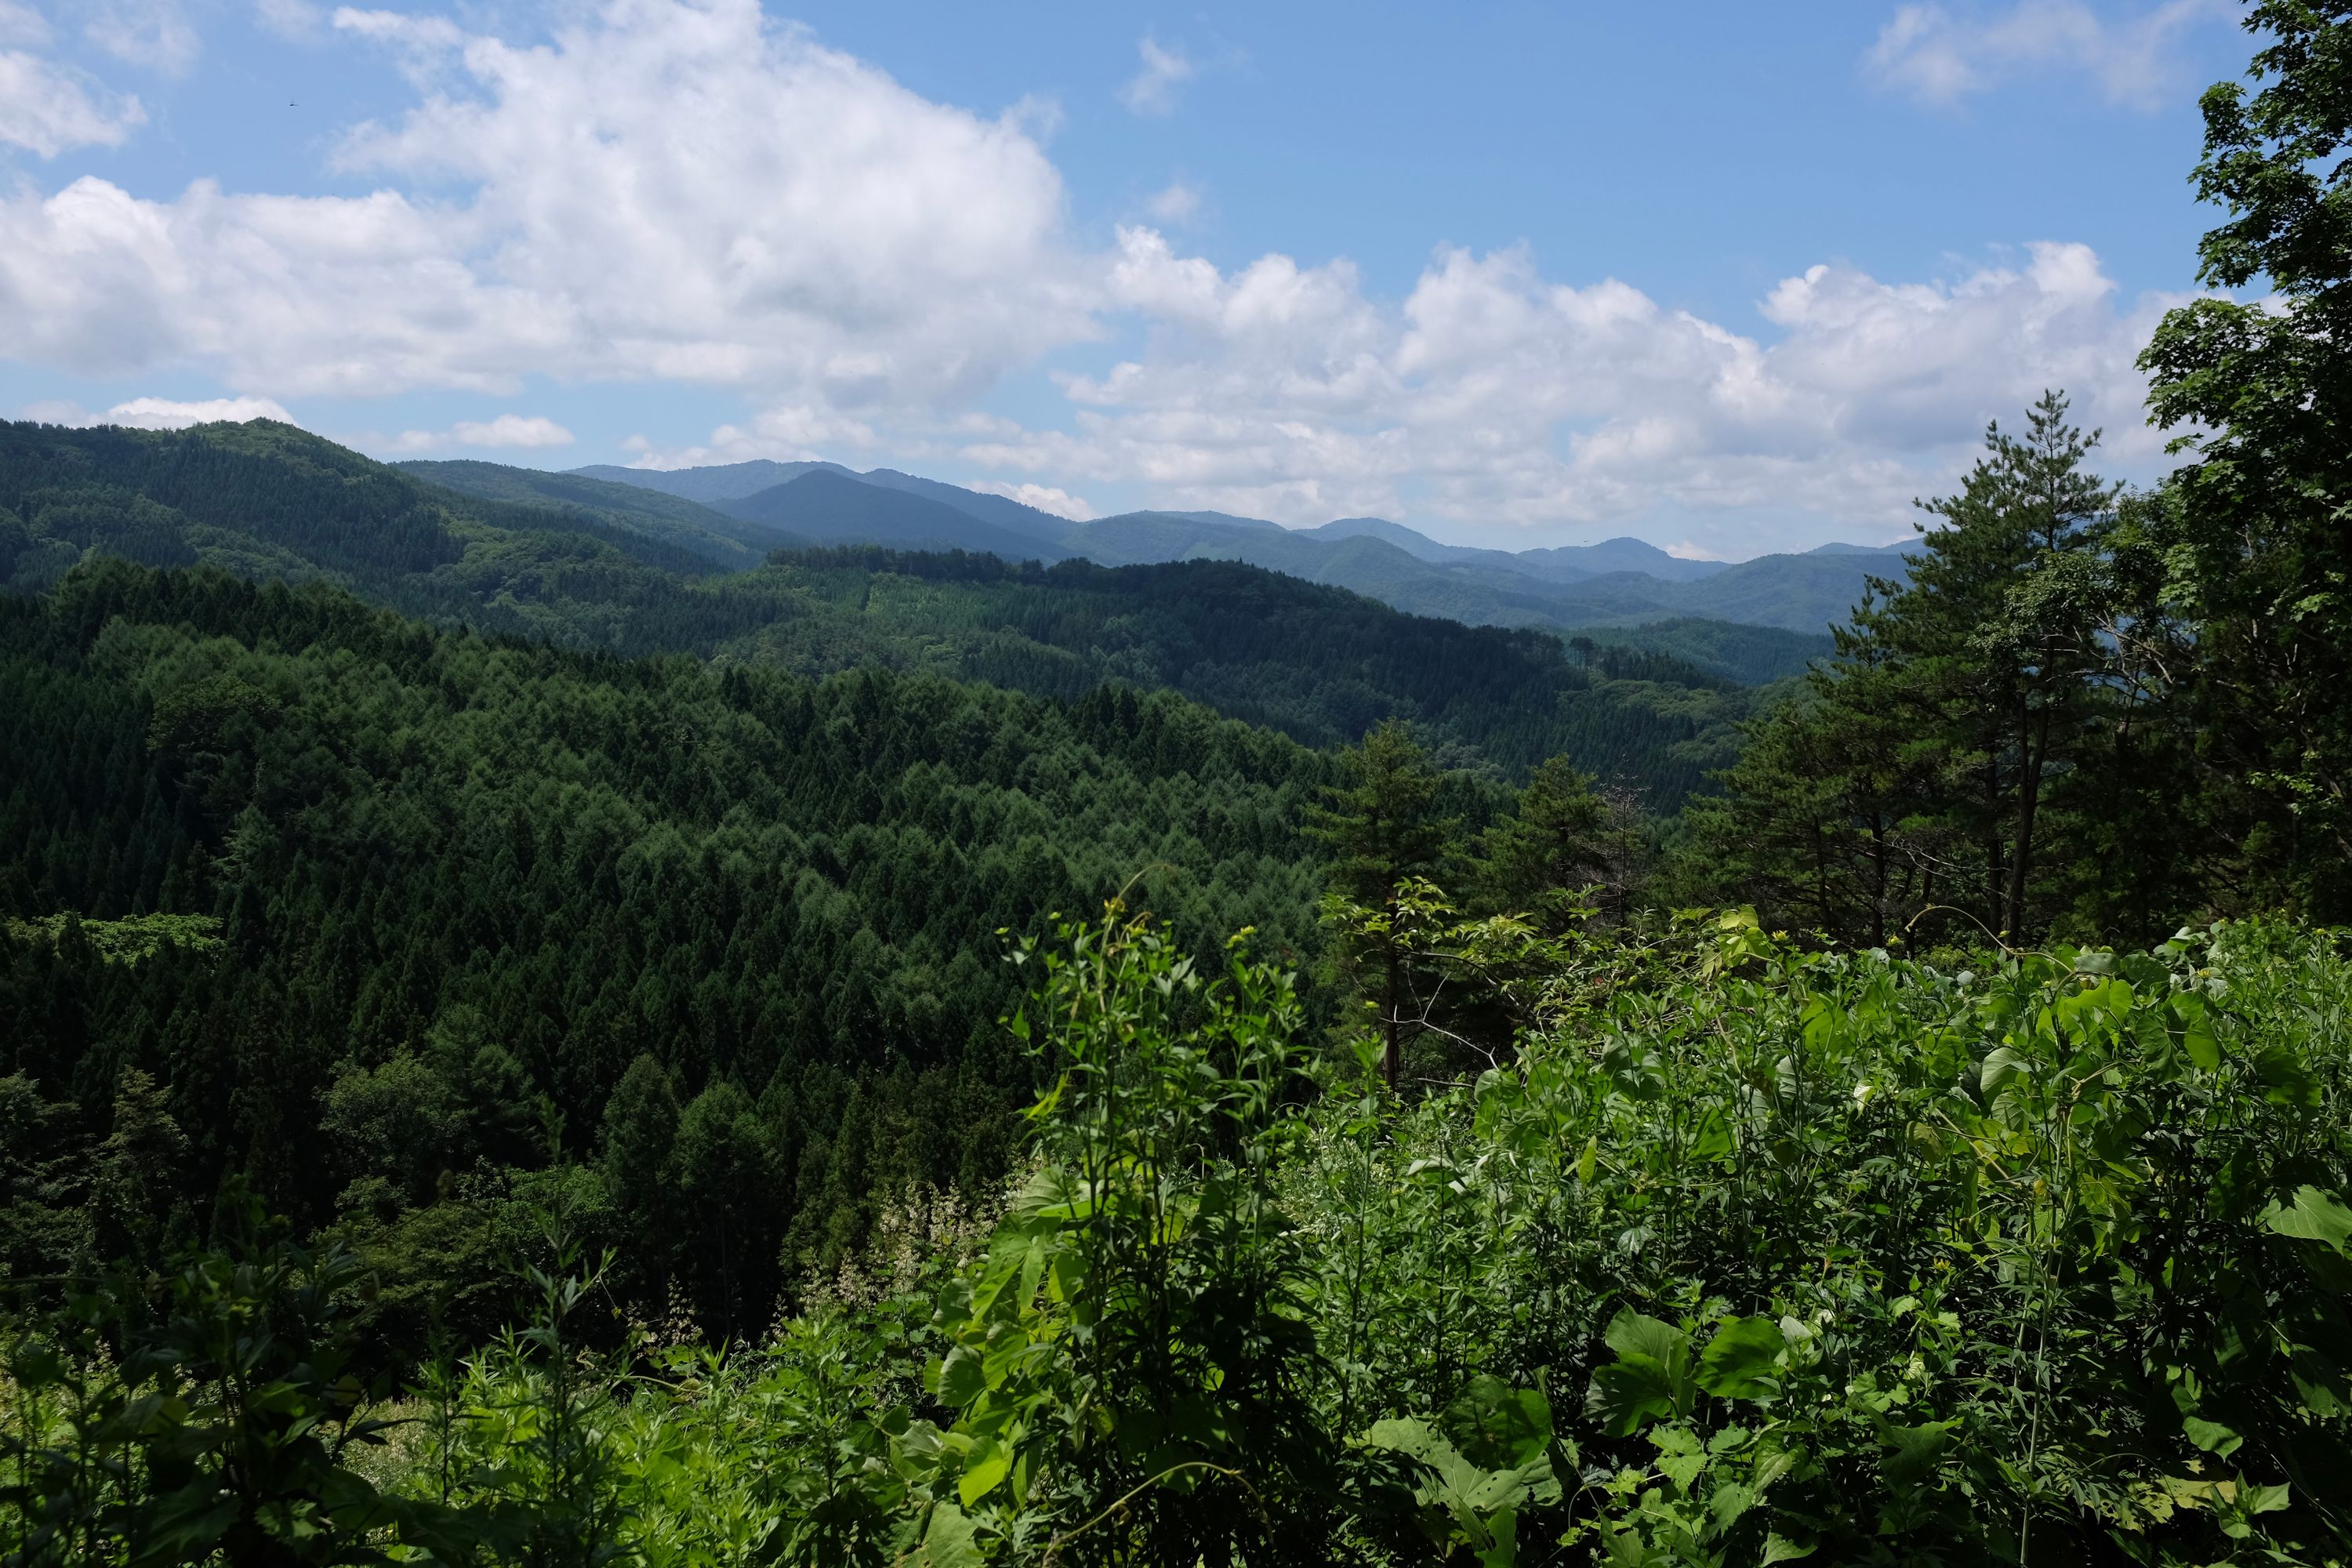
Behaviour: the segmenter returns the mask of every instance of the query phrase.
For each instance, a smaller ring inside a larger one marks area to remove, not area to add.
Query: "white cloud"
[[[0,49],[0,143],[20,147],[46,159],[81,145],[119,146],[146,117],[136,97],[114,98],[61,65],[21,50]]]
[[[575,437],[568,428],[547,417],[505,414],[487,422],[460,421],[446,431],[408,430],[387,441],[377,440],[367,443],[381,449],[416,451],[444,449],[454,447],[493,448],[541,448],[572,445]]]
[[[1181,48],[1165,47],[1149,35],[1138,42],[1142,68],[1119,89],[1120,100],[1135,114],[1158,117],[1171,114],[1176,108],[1182,86],[1195,76],[1198,68]]]
[[[1014,484],[992,479],[969,482],[964,488],[1008,498],[1026,505],[1074,521],[1089,521],[1098,515],[1097,510],[1083,498],[1073,495],[1062,489],[1028,482]]]
[[[84,34],[95,46],[129,63],[171,76],[184,75],[194,64],[201,49],[199,37],[180,0],[82,0]]]
[[[1969,8],[1957,15],[1934,0],[1902,5],[1863,58],[1864,71],[1883,86],[1944,106],[2032,70],[2074,70],[2091,76],[2110,101],[2149,110],[2174,100],[2181,68],[2174,50],[2180,37],[2200,23],[2228,21],[2236,9],[2225,0],[2170,0],[2124,17],[2106,19],[2080,0],[2017,0],[2005,9]]]
[[[515,395],[527,377],[733,389],[751,410],[692,446],[635,444],[642,465],[866,455],[926,472],[984,470],[995,490],[1076,516],[1108,484],[1158,506],[1207,507],[1309,522],[1365,512],[1547,529],[1604,520],[1742,553],[1710,521],[1763,512],[1891,529],[1964,468],[1985,418],[2012,417],[2046,385],[2065,386],[2127,463],[2156,464],[2132,361],[2163,300],[2123,300],[2089,249],[2041,244],[1928,280],[1885,280],[1827,264],[1790,275],[1737,322],[1667,309],[1625,280],[1547,279],[1526,249],[1438,251],[1403,300],[1373,297],[1349,261],[1269,255],[1223,268],[1140,226],[1090,252],[1067,229],[1062,182],[1025,110],[992,119],[924,100],[872,68],[763,21],[755,0],[604,0],[532,47],[471,34],[435,15],[338,11],[342,36],[395,50],[418,86],[408,114],[352,133],[338,162],[381,183],[367,195],[233,195],[206,181],[160,201],[88,177],[52,192],[0,184],[0,356],[93,376],[202,367],[253,396],[369,395],[420,387]],[[977,407],[987,393],[1053,354],[1064,408],[1024,423]],[[381,441],[481,444],[495,421]],[[1075,362],[1064,351],[1116,337],[1138,347]]]
[[[1147,200],[1146,209],[1152,217],[1164,224],[1183,225],[1197,216],[1202,203],[1202,195],[1197,185],[1179,178]]]
[[[1940,283],[1893,284],[1826,265],[1784,280],[1760,304],[1772,342],[1659,305],[1622,281],[1566,286],[1543,279],[1528,251],[1441,251],[1397,310],[1373,305],[1344,265],[1306,268],[1274,256],[1231,273],[1174,253],[1156,233],[1128,231],[1114,272],[1113,296],[1157,324],[1150,351],[1097,375],[1063,378],[1078,412],[1073,430],[983,436],[961,450],[983,468],[1100,482],[1142,482],[1162,504],[1234,510],[1306,523],[1345,514],[1407,512],[1464,522],[1556,525],[1657,517],[1797,511],[1884,528],[1901,524],[1914,497],[1950,482],[1990,416],[2013,419],[2044,386],[2066,387],[2083,420],[2108,426],[2114,460],[2146,467],[2158,461],[2158,441],[2143,426],[2135,357],[2165,300],[2121,307],[2094,253],[2077,245],[2030,246],[2019,265],[1978,267]]]
[[[75,426],[112,425],[148,429],[174,430],[214,422],[245,422],[262,417],[290,424],[298,423],[284,406],[267,397],[238,396],[186,402],[144,395],[116,404],[102,413],[93,414],[72,401],[48,401],[33,404],[20,410],[19,417],[37,422]]]
[[[623,445],[636,457],[634,466],[665,469],[765,458],[792,461],[819,459],[847,448],[870,448],[881,444],[881,434],[864,421],[805,404],[787,404],[763,409],[747,426],[733,424],[719,426],[705,444],[678,447],[660,447],[640,437],[630,437]]]
[[[361,127],[342,149],[344,168],[383,177],[383,188],[356,198],[242,195],[200,181],[173,201],[151,201],[89,177],[50,195],[0,194],[0,353],[102,374],[194,359],[220,362],[238,383],[285,392],[376,393],[427,385],[511,391],[525,374],[665,379],[746,387],[829,408],[961,403],[1038,352],[1095,331],[1082,278],[1061,238],[1064,198],[1058,172],[1023,129],[923,100],[870,68],[763,22],[756,0],[619,0],[534,48],[467,37],[438,85],[398,122]],[[422,48],[455,27],[438,17],[395,28],[378,15],[340,12],[344,30]]]

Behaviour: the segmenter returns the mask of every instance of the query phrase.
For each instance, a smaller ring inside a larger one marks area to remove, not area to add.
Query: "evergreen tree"
[[[641,1300],[662,1303],[678,1245],[674,1161],[681,1115],[668,1073],[651,1054],[638,1054],[623,1075],[607,1100],[604,1117],[600,1172],[624,1237],[623,1256],[630,1287]]]
[[[2040,932],[2078,899],[2088,842],[2083,813],[2053,813],[2053,801],[2123,805],[2113,772],[2138,760],[2137,716],[2153,678],[2144,655],[2161,618],[2132,566],[2118,567],[2116,489],[2085,468],[2097,439],[2068,425],[2064,397],[2050,393],[2031,410],[2022,437],[1989,427],[1983,455],[1956,495],[1921,503],[1940,523],[1926,525],[1908,584],[1882,580],[1837,637],[1838,658],[1809,678],[1807,694],[1758,723],[1719,799],[1694,805],[1685,827],[1677,880],[1687,894],[1754,901],[1774,921],[1880,946],[1932,908],[1958,908],[1966,922],[2014,942]]]
[[[1577,769],[1567,756],[1555,756],[1540,765],[1517,798],[1515,811],[1487,829],[1475,847],[1473,871],[1483,905],[1496,911],[1528,915],[1553,931],[1565,930],[1570,921],[1574,894],[1586,888],[1608,882],[1615,868],[1612,837],[1620,826],[1608,805],[1594,790],[1591,776]],[[1622,895],[1627,889],[1608,889]]]
[[[679,1258],[692,1290],[698,1321],[710,1337],[731,1343],[758,1338],[768,1327],[777,1296],[782,1195],[772,1139],[748,1094],[730,1080],[720,1079],[690,1102],[679,1118],[673,1162],[679,1214]]]
[[[1400,1081],[1411,988],[1407,952],[1395,929],[1401,890],[1410,879],[1435,875],[1445,852],[1454,823],[1437,815],[1443,778],[1403,721],[1389,719],[1343,755],[1347,782],[1329,790],[1327,803],[1313,814],[1307,831],[1334,852],[1328,878],[1337,893],[1357,904],[1384,912],[1387,918],[1356,958],[1377,975],[1369,986],[1382,1043],[1381,1071],[1391,1088]]]
[[[1909,583],[1857,623],[1846,639],[1878,639],[1890,649],[1921,710],[1934,713],[1941,788],[1938,814],[1958,837],[1978,848],[1982,886],[1975,903],[1987,928],[2017,939],[2038,912],[2029,904],[2048,787],[2053,776],[2076,767],[2092,740],[2091,720],[2107,659],[2097,635],[2107,617],[2101,613],[2100,527],[2111,519],[2117,489],[2087,472],[2084,464],[2098,437],[2067,425],[2064,397],[2047,392],[2029,414],[2021,439],[1989,426],[1986,451],[1956,495],[1922,503],[1942,524],[1926,532]]]

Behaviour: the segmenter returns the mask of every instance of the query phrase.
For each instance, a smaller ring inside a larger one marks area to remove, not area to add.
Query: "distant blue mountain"
[[[738,463],[666,470],[594,465],[567,471],[573,475],[655,490],[706,505],[743,498],[821,469],[847,474],[850,470],[830,462],[781,463],[762,458]]]
[[[572,470],[575,476],[648,488],[701,503],[740,521],[826,542],[877,542],[902,549],[956,549],[1049,562],[1075,555],[1112,565],[1205,558],[1240,561],[1363,594],[1407,611],[1482,624],[1567,629],[1696,617],[1816,637],[1847,617],[1871,575],[1900,575],[1906,545],[1872,547],[1839,544],[1735,563],[1685,560],[1633,537],[1516,552],[1444,544],[1389,519],[1352,517],[1302,530],[1215,511],[1143,511],[1077,524],[1012,500],[889,469],[860,474],[836,464],[759,461],[669,471],[601,467]]]
[[[1012,500],[886,468],[873,470],[856,476],[866,484],[898,490],[944,504],[1003,529],[1060,547],[1072,526],[1067,520]]]
[[[1061,560],[1073,553],[1067,547],[995,525],[958,508],[903,489],[869,484],[854,475],[819,468],[751,496],[718,502],[713,509],[744,521],[829,543],[876,543],[908,551],[964,551],[1015,560]]]

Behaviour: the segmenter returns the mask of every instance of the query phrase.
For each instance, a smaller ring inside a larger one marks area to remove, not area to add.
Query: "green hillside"
[[[332,584],[432,622],[629,656],[671,653],[820,674],[866,666],[942,674],[1072,701],[1106,681],[1171,689],[1316,746],[1352,742],[1386,717],[1414,720],[1464,764],[1518,773],[1559,752],[1667,810],[1731,759],[1735,726],[1760,700],[1709,669],[1761,663],[1780,672],[1786,652],[1633,637],[1589,669],[1555,639],[1409,616],[1357,595],[1222,562],[1111,571],[1080,563],[1045,572],[982,556],[956,560],[829,552],[736,572],[755,540],[786,536],[656,491],[474,463],[386,468],[289,426],[257,423],[164,434],[6,426],[0,440],[0,584],[37,592],[92,551],[163,565],[208,563],[247,576]],[[939,519],[990,530],[936,501],[817,470],[752,500],[787,522],[805,485],[822,511],[841,489],[920,541]]]
[[[655,490],[583,477],[469,460],[402,462],[394,466],[428,484],[488,500],[551,507],[676,543],[709,557],[718,565],[738,569],[754,565],[774,548],[805,548],[814,541],[774,528],[747,522],[720,510]]]
[[[0,1089],[69,1108],[134,1067],[152,1077],[174,1122],[194,1133],[172,1180],[198,1194],[241,1169],[273,1206],[377,1248],[393,1279],[479,1289],[462,1271],[497,1242],[498,1192],[436,1179],[531,1158],[534,1099],[544,1095],[585,1147],[634,1061],[654,1060],[686,1103],[707,1092],[756,1105],[763,1170],[759,1268],[725,1288],[772,1301],[786,1237],[797,1269],[837,1261],[876,1184],[971,1182],[1002,1163],[1005,1098],[1027,1079],[994,1026],[1024,984],[990,952],[991,932],[1100,902],[1121,889],[1203,934],[1254,924],[1276,946],[1313,953],[1317,858],[1299,826],[1332,764],[1290,742],[1166,695],[1103,694],[1071,707],[929,676],[856,671],[819,680],[673,658],[633,662],[422,627],[315,584],[299,589],[99,562],[41,599],[0,598],[0,915],[70,917],[0,935]],[[0,1216],[7,1274],[46,1274],[70,1261]],[[14,1131],[0,1172],[68,1152],[79,1114],[65,1110],[54,1152]],[[124,963],[114,922],[187,913]]]

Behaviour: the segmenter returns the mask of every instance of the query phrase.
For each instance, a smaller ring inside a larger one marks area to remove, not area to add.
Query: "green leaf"
[[[2244,1438],[2224,1425],[2194,1415],[2187,1415],[2183,1421],[2185,1434],[2199,1447],[2225,1459],[2242,1445]]]
[[[1622,1356],[1644,1356],[1664,1365],[1671,1366],[1687,1356],[1688,1336],[1670,1324],[1627,1309],[1622,1309],[1612,1320],[1603,1338],[1608,1346]]]
[[[1473,1462],[1488,1470],[1511,1469],[1532,1464],[1545,1454],[1553,1437],[1553,1421],[1549,1403],[1538,1391],[1516,1391],[1497,1378],[1482,1373],[1472,1380],[1463,1394],[1447,1405],[1441,1417],[1443,1428],[1455,1447]]]
[[[1482,1568],[1513,1568],[1516,1562],[1516,1541],[1517,1511],[1513,1509],[1503,1509],[1483,1522],[1492,1536],[1492,1544],[1478,1552],[1475,1556]]]
[[[2192,992],[2184,992],[2172,996],[2171,1005],[2182,1026],[2183,1048],[2196,1067],[2206,1071],[2217,1070],[2221,1063],[2221,1049],[2205,999]]]
[[[2335,1194],[2307,1184],[2297,1189],[2292,1207],[2273,1202],[2261,1217],[2264,1225],[2275,1233],[2295,1238],[2320,1241],[2340,1254],[2347,1254],[2347,1242],[2352,1242],[2352,1212]]]
[[[954,1409],[971,1404],[987,1387],[985,1362],[982,1353],[970,1346],[958,1345],[950,1350],[941,1364],[938,1379],[938,1394],[942,1404]]]
[[[1666,1418],[1675,1414],[1675,1387],[1664,1368],[1650,1357],[1628,1357],[1596,1369],[1588,1393],[1587,1410],[1609,1436],[1629,1436],[1650,1420]]]
[[[964,1507],[969,1508],[995,1489],[1010,1473],[1013,1457],[1009,1449],[992,1438],[983,1437],[975,1443],[958,1484],[959,1495]]]
[[[1882,1461],[1882,1472],[1890,1483],[1905,1486],[1923,1479],[1949,1442],[1949,1434],[1958,1425],[1956,1419],[1908,1426],[1881,1423],[1880,1438],[1889,1450]]]
[[[923,1540],[919,1563],[929,1568],[981,1568],[986,1559],[977,1539],[977,1524],[963,1510],[950,1503],[940,1502],[935,1506]]]
[[[2291,1506],[2291,1486],[2288,1482],[2267,1486],[2248,1485],[2242,1488],[2239,1498],[2241,1509],[2249,1515],[2283,1511]]]
[[[1776,1532],[1768,1532],[1762,1553],[1759,1560],[1759,1568],[1770,1568],[1770,1564],[1801,1559],[1811,1555],[1818,1549],[1816,1542],[1801,1545],[1790,1542]]]
[[[1776,1362],[1787,1343],[1777,1321],[1761,1317],[1727,1319],[1700,1356],[1696,1380],[1702,1389],[1719,1397],[1757,1400],[1770,1398],[1780,1391]]]
[[[1980,1091],[1989,1098],[1994,1095],[2010,1076],[2032,1076],[2032,1064],[2012,1047],[2004,1046],[1996,1048],[1986,1057],[1980,1071],[1979,1082]]]
[[[1429,1423],[1416,1418],[1390,1418],[1375,1423],[1366,1438],[1370,1446],[1401,1453],[1415,1458],[1426,1458],[1435,1435]]]
[[[1671,1325],[1624,1308],[1614,1316],[1604,1339],[1621,1359],[1596,1370],[1587,1395],[1587,1410],[1612,1436],[1629,1436],[1648,1421],[1677,1414],[1687,1405],[1690,1397],[1688,1335]]]

